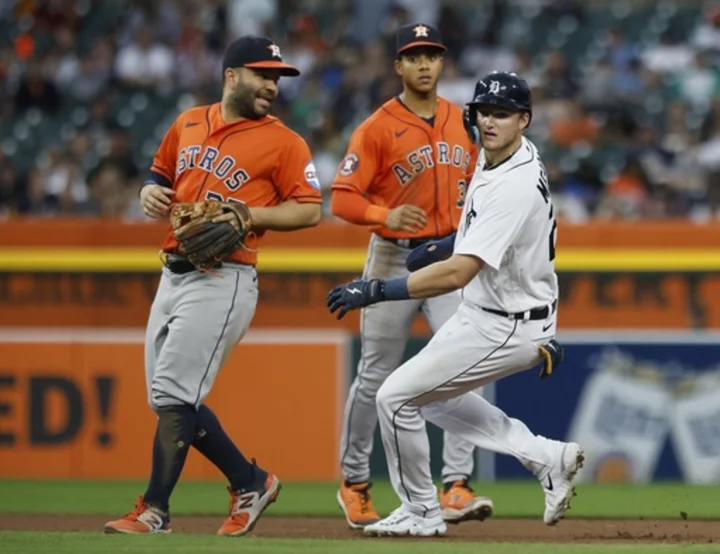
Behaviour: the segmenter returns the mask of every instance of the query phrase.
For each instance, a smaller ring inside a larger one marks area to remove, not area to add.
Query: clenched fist
[[[412,233],[416,233],[424,228],[427,224],[427,214],[420,208],[409,204],[405,204],[390,210],[385,220],[384,225],[390,229],[396,231],[402,231]]]

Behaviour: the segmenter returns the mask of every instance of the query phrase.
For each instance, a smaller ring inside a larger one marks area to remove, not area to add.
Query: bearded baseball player
[[[401,27],[397,33],[395,69],[403,84],[403,93],[384,104],[355,130],[332,186],[333,214],[355,224],[369,226],[372,230],[364,272],[365,279],[407,276],[406,260],[412,248],[456,232],[467,185],[477,157],[477,147],[465,132],[461,109],[437,95],[437,84],[442,70],[444,46],[438,30],[429,25],[418,23]],[[370,493],[370,459],[377,420],[375,396],[384,379],[400,365],[415,317],[421,313],[434,333],[455,313],[460,302],[459,292],[453,291],[430,299],[410,299],[392,304],[380,304],[364,308],[361,315],[361,360],[346,403],[340,458],[344,479],[337,494],[337,500],[351,528],[357,529],[379,521]],[[444,436],[441,502],[445,520],[455,523],[473,519],[482,520],[491,515],[493,506],[490,499],[476,495],[467,483],[473,471],[474,445],[446,432]]]
[[[457,236],[419,247],[408,256],[409,277],[359,280],[333,288],[328,295],[328,308],[341,319],[347,311],[379,303],[429,298],[461,289],[462,301],[456,313],[438,331],[423,350],[391,374],[377,392],[377,410],[391,481],[402,505],[383,520],[364,528],[365,534],[431,536],[447,533],[429,469],[429,451],[425,420],[484,449],[514,456],[539,479],[545,494],[544,522],[554,526],[565,514],[574,493],[573,478],[585,459],[579,444],[560,442],[533,434],[523,422],[510,417],[473,391],[479,387],[541,364],[540,377],[549,377],[562,360],[562,348],[555,340],[558,286],[554,265],[557,228],[545,170],[534,145],[522,135],[532,117],[531,95],[527,83],[512,73],[493,73],[480,80],[475,98],[467,105],[467,128],[476,127],[484,147],[468,190]]]
[[[170,498],[192,446],[226,476],[231,499],[228,517],[217,532],[223,536],[241,536],[249,533],[262,513],[279,496],[280,480],[243,456],[205,401],[224,362],[247,331],[256,309],[258,291],[256,266],[259,241],[267,229],[288,231],[317,225],[321,216],[321,194],[309,148],[304,140],[268,113],[277,95],[280,76],[299,76],[299,70],[283,63],[279,47],[267,37],[244,36],[229,45],[223,59],[223,90],[221,102],[193,108],[180,114],[166,134],[156,154],[147,181],[141,191],[141,204],[148,217],[170,219],[170,226],[163,247],[165,263],[146,329],[145,359],[148,400],[158,419],[152,450],[152,469],[148,485],[132,512],[105,525],[106,533],[170,533]]]

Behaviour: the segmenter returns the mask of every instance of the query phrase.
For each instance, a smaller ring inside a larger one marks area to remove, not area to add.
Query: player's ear
[[[530,121],[530,114],[526,112],[521,112],[520,123],[521,121],[521,130],[525,130],[529,125]]]
[[[398,76],[402,77],[403,74],[402,69],[402,62],[401,58],[399,58],[394,61],[394,67],[395,71]]]
[[[237,85],[238,77],[236,71],[232,68],[226,68],[223,75],[224,78],[223,83],[227,83],[233,88]]]

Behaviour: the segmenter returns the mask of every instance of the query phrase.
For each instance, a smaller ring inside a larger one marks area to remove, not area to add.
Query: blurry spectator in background
[[[534,64],[532,55],[526,47],[519,46],[514,49],[513,57],[514,65],[510,71],[513,71],[524,78],[532,90],[536,90],[542,85],[542,72],[540,68]]]
[[[126,214],[130,205],[131,191],[126,185],[124,177],[120,168],[114,165],[109,164],[103,166],[100,170],[94,173],[89,183],[89,198],[88,211],[102,217],[123,219]]]
[[[185,0],[121,0],[121,4],[124,9],[122,25],[118,39],[120,45],[125,46],[136,40],[136,36],[141,28],[150,28],[156,40],[162,42],[171,43],[176,41],[181,27],[181,13],[189,11],[195,14],[198,2]]]
[[[283,59],[301,71],[301,76],[286,84],[284,83],[282,93],[287,100],[292,101],[306,83],[308,78],[313,72],[313,68],[317,67],[323,57],[326,47],[317,27],[317,21],[310,15],[303,14],[295,17],[291,20],[286,43],[283,47]],[[319,73],[315,70],[314,74]]]
[[[564,53],[560,50],[553,50],[546,55],[545,72],[541,85],[547,97],[558,99],[566,99],[574,97],[579,89],[578,85],[572,75]]]
[[[581,21],[584,17],[584,2],[577,0],[549,0],[544,7],[544,12],[556,18],[566,17],[569,16]]]
[[[215,85],[221,79],[220,58],[227,41],[243,34],[286,34],[284,58],[303,70],[303,76],[283,86],[273,111],[312,141],[321,183],[343,153],[351,130],[380,105],[400,91],[387,53],[397,27],[419,18],[437,22],[451,47],[439,92],[457,105],[467,103],[478,75],[495,70],[517,71],[530,83],[536,109],[528,135],[538,143],[552,177],[551,186],[564,198],[560,211],[576,222],[592,216],[600,204],[604,214],[626,217],[689,214],[698,221],[720,215],[720,7],[714,2],[703,14],[695,3],[678,0],[624,4],[647,13],[646,28],[633,28],[639,18],[623,16],[612,3],[600,2],[585,14],[587,4],[578,0],[532,0],[518,4],[502,0],[487,0],[479,5],[462,1],[422,0],[283,0],[0,0],[0,17],[10,30],[0,41],[0,145],[14,165],[0,176],[0,214],[28,210],[35,214],[70,213],[120,213],[133,218],[133,197],[123,213],[120,196],[102,206],[92,198],[85,181],[100,182],[96,190],[112,189],[119,172],[126,192],[137,186],[153,136],[134,141],[137,123],[147,124],[148,133],[174,110],[217,101]],[[549,51],[527,42],[540,19],[554,26],[569,19],[578,26],[564,46]],[[643,188],[627,184],[648,181],[647,201],[641,202]],[[20,183],[20,194],[11,193],[13,179]],[[123,94],[132,90],[151,94]],[[652,40],[664,28],[657,44]]]
[[[697,152],[697,161],[703,169],[709,172],[716,172],[720,171],[720,118],[717,111],[720,101],[716,101],[715,106],[709,121],[704,130],[704,139]]]
[[[171,49],[165,45],[157,41],[150,27],[143,26],[136,33],[135,40],[119,50],[115,62],[115,70],[120,84],[129,89],[151,89],[163,85],[171,84],[170,80],[175,71],[175,58]]]
[[[598,206],[596,216],[602,219],[633,219],[641,217],[646,211],[651,188],[650,182],[639,160],[634,157],[629,157],[621,171],[611,179],[606,188],[605,193]]]
[[[660,145],[666,150],[676,155],[685,152],[693,146],[696,141],[691,132],[688,123],[688,112],[686,104],[680,101],[675,101],[667,105],[663,126],[663,137]]]
[[[579,143],[584,143],[588,146],[592,145],[597,139],[599,130],[599,122],[583,108],[582,101],[578,98],[572,98],[567,104],[563,111],[554,119],[550,125],[549,135],[554,144],[566,148],[570,148]]]
[[[309,76],[305,76],[305,82],[301,93],[295,98],[290,107],[290,115],[289,124],[292,129],[303,135],[307,135],[322,124],[326,112],[329,107],[329,100],[326,89],[323,86],[318,72],[313,72]]]
[[[630,61],[626,70],[621,72],[616,72],[613,84],[614,96],[617,100],[630,104],[641,103],[645,90],[645,84],[643,80],[642,64],[639,59],[635,58]]]
[[[450,56],[444,59],[442,75],[442,79],[438,84],[438,95],[459,106],[464,109],[466,103],[471,99],[475,88],[476,80],[471,77],[462,74],[457,64]]]
[[[437,27],[440,15],[440,0],[394,0],[394,4],[401,6],[408,14],[410,21],[421,21],[434,27]]]
[[[77,31],[81,15],[87,12],[88,5],[82,6],[83,2],[79,2],[75,0],[45,0],[37,2],[33,1],[17,2],[16,9],[22,10],[31,10],[33,14],[38,30],[39,29],[51,32],[61,27],[65,27],[69,28],[75,32]]]
[[[338,166],[344,154],[344,150],[346,145],[345,141],[339,140],[337,130],[335,129],[331,118],[326,118],[322,126],[313,130],[310,136],[309,145],[313,154],[315,166],[317,171],[318,179],[322,187],[323,201],[323,213],[327,216],[331,216],[331,206],[330,187],[337,171]]]
[[[692,37],[691,41],[694,46],[701,50],[709,50],[717,52],[720,51],[720,6],[713,6],[705,12],[705,16],[696,29]]]
[[[95,173],[104,169],[108,166],[112,166],[120,171],[123,179],[131,186],[131,181],[138,179],[140,175],[137,165],[134,160],[130,138],[126,130],[120,127],[116,127],[109,130],[107,145],[103,150],[101,157],[97,164],[92,169],[92,173],[89,178],[93,177]]]
[[[57,29],[53,36],[54,40],[54,47],[48,54],[47,62],[51,65],[51,75],[56,85],[62,89],[70,85],[79,72],[80,61],[76,53],[76,36],[69,27],[64,26]]]
[[[15,167],[9,159],[0,153],[0,220],[21,212],[25,210],[24,194],[26,185],[23,178],[19,175]]]
[[[665,76],[659,72],[653,71],[645,67],[642,71],[642,76],[644,87],[642,98],[639,108],[645,110],[647,114],[662,118],[665,106],[669,100],[669,93],[665,83]]]
[[[24,76],[21,78],[18,89],[15,94],[15,109],[20,112],[24,112],[31,108],[36,108],[44,113],[55,114],[60,107],[62,99],[59,91],[53,82],[44,75],[43,66],[40,60],[35,59],[29,62]]]
[[[88,103],[105,91],[110,81],[112,65],[112,50],[106,41],[98,41],[91,51],[80,58],[76,72],[65,86],[66,93],[77,102]]]
[[[720,91],[720,74],[716,68],[711,67],[707,53],[697,52],[690,64],[679,68],[673,79],[673,90],[675,95],[697,110],[708,110],[713,99]]]
[[[273,24],[276,19],[278,12],[278,4],[277,0],[227,0],[227,17],[230,34],[229,40],[234,40],[243,35],[256,35],[277,34],[269,29]],[[282,56],[285,58],[285,51]]]
[[[612,108],[616,100],[614,77],[614,72],[609,57],[603,57],[588,69],[581,82],[581,97],[584,103],[589,106],[600,110]]]
[[[694,56],[694,52],[690,45],[677,36],[677,33],[671,29],[667,31],[662,35],[659,43],[645,49],[641,55],[644,66],[653,71],[661,73],[670,73],[691,65]]]
[[[117,125],[115,118],[110,112],[110,107],[111,97],[106,93],[95,98],[88,107],[88,120],[83,127],[84,132],[89,136],[92,143],[99,148],[103,148],[109,137],[110,129]]]
[[[87,198],[87,187],[83,168],[78,164],[74,164],[70,154],[58,148],[49,148],[41,157],[37,165],[31,171],[31,211],[40,214],[53,211],[66,214],[74,213],[77,202],[84,202]]]
[[[194,24],[192,11],[183,15],[183,30],[180,40],[177,45],[177,52],[175,64],[180,69],[177,73],[177,84],[184,89],[211,89],[221,81],[222,70],[221,63],[221,54],[212,48],[201,31]]]
[[[517,64],[513,50],[500,41],[500,30],[490,23],[484,33],[476,39],[472,40],[462,52],[459,60],[463,71],[470,75],[478,76],[475,80],[494,71],[514,71]]]
[[[608,32],[608,44],[607,57],[613,72],[617,74],[621,74],[629,71],[631,63],[636,59],[640,53],[638,47],[627,39],[621,28],[615,27]]]
[[[440,15],[438,25],[438,29],[443,37],[444,42],[448,49],[448,53],[444,57],[446,62],[451,58],[456,61],[459,59],[461,53],[468,43],[469,35],[467,27],[465,23],[454,6],[443,5],[440,10]],[[421,21],[424,19],[417,19]]]

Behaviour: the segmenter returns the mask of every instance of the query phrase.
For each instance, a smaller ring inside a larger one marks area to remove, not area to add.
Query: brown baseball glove
[[[208,271],[239,248],[249,249],[244,244],[252,226],[252,219],[248,206],[241,202],[226,203],[214,201],[178,203],[172,206],[170,213],[170,220],[174,236],[179,244],[179,252],[187,257],[190,262],[200,271]],[[212,219],[229,212],[235,216],[238,224],[238,229],[229,222],[212,223]]]

